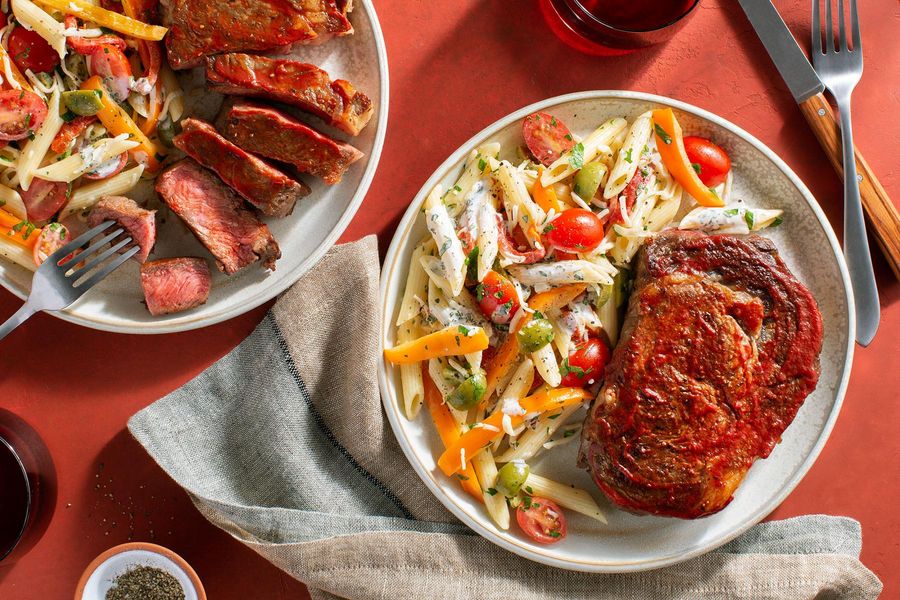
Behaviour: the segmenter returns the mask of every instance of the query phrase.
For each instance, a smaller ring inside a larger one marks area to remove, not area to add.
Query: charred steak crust
[[[297,181],[221,136],[211,124],[189,117],[182,122],[182,132],[173,139],[175,145],[202,165],[216,172],[222,180],[264,214],[277,217],[287,216],[291,213],[297,201],[310,193],[309,187]]]
[[[244,150],[256,153],[271,159],[291,164],[299,170],[320,177],[330,185],[338,183],[349,166],[364,155],[348,144],[334,140],[274,108],[246,101],[237,101],[225,112],[221,127],[224,136]]]
[[[823,332],[821,316],[813,296],[788,270],[769,239],[753,235],[743,237],[674,231],[662,233],[649,240],[636,259],[636,279],[621,337],[607,368],[604,386],[585,420],[578,462],[588,468],[601,491],[626,510],[695,519],[724,509],[754,460],[768,456],[810,392],[816,387]]]
[[[105,196],[95,204],[88,216],[88,226],[94,227],[108,220],[113,220],[126,231],[133,241],[123,248],[123,251],[132,247],[136,244],[140,247],[140,251],[131,258],[143,264],[147,259],[155,244],[156,236],[155,210],[148,210],[143,208],[130,198],[119,196]]]
[[[352,25],[334,0],[230,0],[224,3],[206,0],[163,0],[163,22],[169,29],[165,42],[169,62],[173,69],[184,69],[199,65],[206,56],[231,51],[267,51],[295,43],[310,41],[322,35],[346,35],[352,33]]]
[[[140,268],[141,281],[147,307],[150,313],[155,316],[169,314],[188,310],[204,304],[208,298],[212,283],[210,270],[206,259],[195,257],[181,257],[155,260],[144,263]]]
[[[332,80],[328,73],[313,65],[286,59],[276,59],[240,53],[231,53],[208,58],[206,64],[206,78],[209,89],[220,93],[247,96],[258,96],[293,105],[321,118],[329,124],[355,136],[366,126],[374,111],[374,106],[366,95],[356,90],[350,82],[343,80]]]
[[[217,260],[217,267],[229,275],[258,260],[267,268],[274,271],[276,261],[281,255],[279,247],[267,226],[258,219],[255,213],[244,206],[242,199],[213,173],[205,169],[191,159],[184,159],[168,168],[158,177],[155,188],[159,195],[174,213],[178,215]]]

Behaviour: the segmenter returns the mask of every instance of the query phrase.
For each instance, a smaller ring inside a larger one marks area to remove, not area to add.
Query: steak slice
[[[374,108],[370,99],[345,80],[332,81],[327,72],[313,65],[286,59],[276,59],[239,53],[231,53],[208,58],[206,65],[206,79],[210,90],[226,94],[263,97],[293,105],[321,118],[330,124],[352,135],[358,135],[371,118]]]
[[[217,267],[228,274],[232,274],[244,267],[260,260],[267,269],[275,270],[275,262],[281,255],[279,247],[268,228],[252,211],[245,207],[240,197],[215,175],[191,159],[185,159],[171,166],[158,177],[155,189],[172,211],[181,218],[217,260]]]
[[[163,23],[170,29],[165,39],[169,63],[174,70],[198,66],[206,56],[231,51],[265,51],[300,42],[309,42],[320,36],[351,34],[353,29],[343,10],[339,8],[334,0],[230,0],[226,2],[212,2],[208,0],[163,0]]]
[[[348,144],[334,140],[274,108],[244,101],[238,101],[225,114],[221,126],[224,136],[243,149],[279,161],[291,164],[299,170],[319,177],[329,184],[339,183],[348,166],[362,157],[363,153]]]
[[[210,124],[200,120],[189,118],[182,121],[182,132],[172,140],[175,145],[202,165],[216,172],[222,180],[263,213],[270,216],[283,217],[291,213],[297,201],[310,193],[309,187],[296,181],[259,158],[250,154],[223,137]]]
[[[204,304],[208,298],[212,283],[210,270],[206,259],[194,257],[160,259],[144,263],[140,268],[141,282],[148,310],[154,316],[169,314],[188,310]]]
[[[620,341],[607,368],[604,386],[585,420],[578,462],[588,468],[600,489],[614,502],[627,510],[686,518],[698,518],[724,509],[755,459],[767,457],[792,421],[807,395],[816,387],[823,332],[821,316],[813,296],[788,270],[770,239],[757,236],[706,235],[698,232],[672,231],[659,234],[649,240],[637,258],[635,285]]]
[[[88,216],[88,221],[90,228],[112,219],[128,232],[133,241],[123,248],[123,250],[132,247],[135,243],[140,246],[140,251],[131,258],[141,263],[145,262],[155,243],[156,235],[155,210],[147,210],[138,205],[134,200],[119,196],[107,196],[100,199],[92,209]]]

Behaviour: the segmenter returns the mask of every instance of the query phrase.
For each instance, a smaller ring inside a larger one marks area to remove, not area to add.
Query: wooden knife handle
[[[870,229],[896,277],[900,280],[900,215],[857,147],[855,152],[862,205],[869,219]],[[824,95],[820,93],[800,103],[800,109],[839,176],[843,177],[842,150],[839,126],[836,121],[834,112]]]

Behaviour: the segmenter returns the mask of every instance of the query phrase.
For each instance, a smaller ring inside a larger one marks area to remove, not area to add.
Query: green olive
[[[474,406],[480,402],[484,396],[486,390],[487,384],[485,372],[481,369],[479,369],[467,378],[454,389],[447,397],[447,403],[457,410],[466,410]]]
[[[606,170],[605,165],[599,162],[593,162],[584,165],[574,176],[574,193],[587,202],[596,194],[600,186],[601,180]]]
[[[517,339],[521,352],[527,354],[534,352],[540,349],[551,342],[554,336],[553,327],[549,320],[540,316],[536,315],[530,321],[521,328],[517,334]]]
[[[514,496],[519,492],[529,476],[530,470],[527,464],[523,461],[514,461],[505,464],[499,471],[496,486],[497,490],[509,497]]]
[[[67,91],[62,93],[61,99],[66,108],[73,113],[80,116],[91,116],[97,114],[103,107],[100,93],[94,90],[78,90],[74,91]]]
[[[157,135],[160,141],[167,147],[174,147],[173,138],[181,133],[181,127],[179,122],[173,122],[169,117],[159,122],[157,126]]]

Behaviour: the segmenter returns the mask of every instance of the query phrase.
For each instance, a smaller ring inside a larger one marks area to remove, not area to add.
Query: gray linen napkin
[[[858,561],[861,544],[860,524],[848,518],[812,516],[760,524],[718,551],[675,566],[646,573],[622,575],[593,575],[563,571],[533,563],[494,546],[458,522],[431,494],[409,466],[383,414],[376,380],[379,264],[375,237],[333,248],[319,264],[280,298],[255,331],[236,349],[188,384],[130,418],[129,431],[172,478],[185,488],[200,512],[209,520],[309,586],[313,598],[383,599],[507,599],[580,598],[603,599],[772,598],[877,599],[882,583]]]

